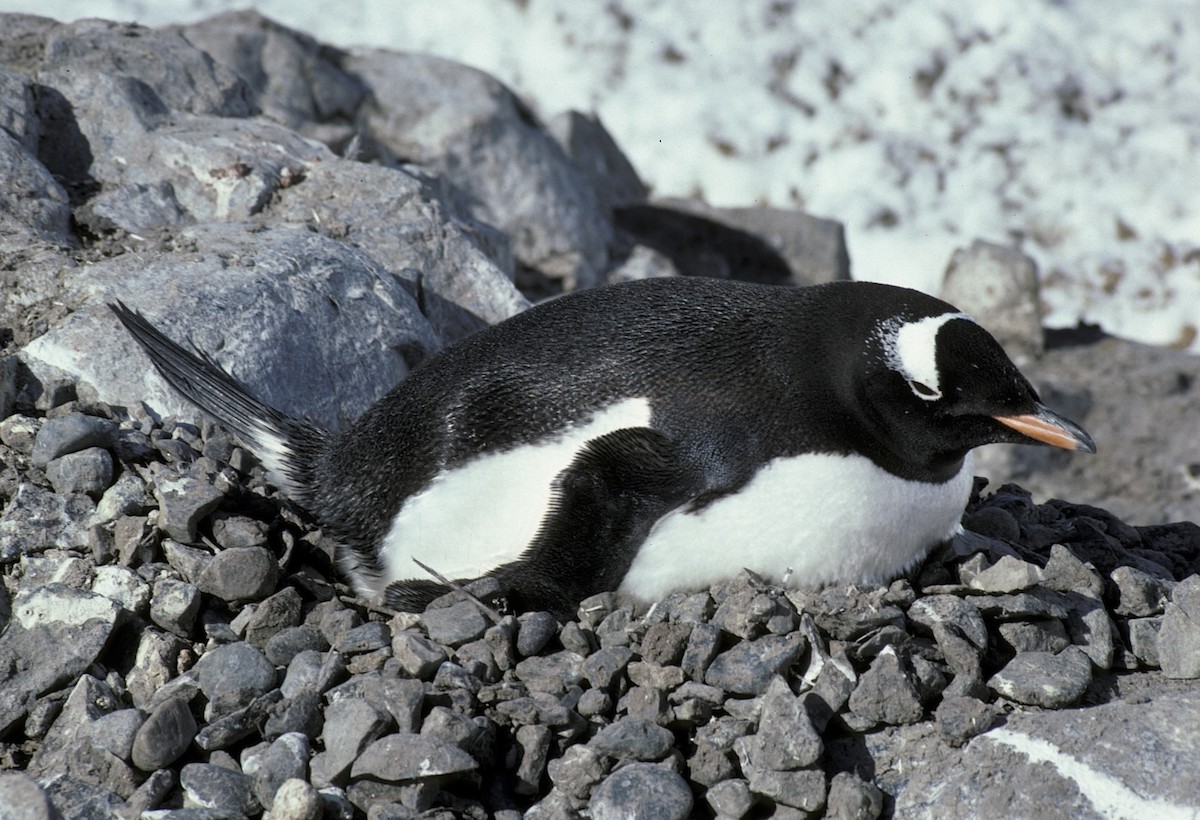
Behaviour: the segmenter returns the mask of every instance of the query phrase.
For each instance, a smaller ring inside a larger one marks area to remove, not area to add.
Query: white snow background
[[[328,2],[261,0],[251,4],[265,15],[339,47],[375,46],[435,53],[479,67],[504,81],[547,117],[567,108],[597,112],[657,196],[701,196],[712,204],[798,207],[845,222],[855,278],[901,283],[936,293],[952,251],[978,237],[1019,247],[1038,261],[1051,328],[1092,322],[1121,337],[1200,351],[1200,4],[1193,0],[1005,0],[985,4],[948,0],[372,0]],[[90,17],[137,21],[150,26],[192,21],[248,3],[220,0],[0,0],[0,11],[24,11],[67,20]]]

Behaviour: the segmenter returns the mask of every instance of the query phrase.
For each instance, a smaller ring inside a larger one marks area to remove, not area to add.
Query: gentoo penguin
[[[595,288],[549,301],[475,334],[427,359],[345,431],[334,432],[286,415],[254,398],[209,357],[184,350],[119,301],[111,307],[170,385],[231,429],[261,459],[276,485],[314,516],[339,545],[339,566],[360,594],[400,609],[416,609],[446,591],[414,559],[456,582],[494,575],[514,608],[572,612],[580,599],[600,591],[619,590],[643,601],[705,587],[748,568],[769,581],[815,586],[833,582],[879,583],[900,575],[957,532],[973,484],[971,449],[989,443],[1041,443],[1070,450],[1096,452],[1087,432],[1049,409],[988,332],[953,306],[917,291],[877,283],[841,282],[799,289],[698,278],[666,278]]]

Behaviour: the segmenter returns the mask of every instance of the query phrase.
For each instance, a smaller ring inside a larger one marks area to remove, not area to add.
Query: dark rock
[[[694,623],[687,645],[681,661],[681,667],[693,680],[703,681],[708,668],[719,652],[721,639],[720,630],[716,627],[706,622]]]
[[[884,804],[883,792],[873,784],[850,772],[840,772],[833,777],[830,783],[824,815],[832,820],[872,820],[881,816]]]
[[[425,684],[418,680],[397,679],[374,673],[357,676],[329,691],[326,697],[330,705],[345,697],[365,698],[374,707],[392,716],[400,733],[416,732],[420,725],[426,690]]]
[[[281,700],[282,696],[279,690],[273,690],[257,698],[248,705],[214,720],[206,725],[196,735],[196,744],[207,751],[227,748],[256,732],[267,718],[270,708]]]
[[[150,603],[150,617],[153,622],[164,629],[182,638],[189,638],[201,604],[201,595],[199,590],[192,584],[161,576],[154,584],[154,593]]]
[[[1059,709],[1076,703],[1083,695],[1092,680],[1092,666],[1087,656],[1077,647],[1069,647],[1056,655],[1044,652],[1027,652],[1018,654],[988,681],[988,686],[999,695],[1021,703]]]
[[[319,692],[324,692],[343,678],[347,670],[343,659],[337,652],[322,653],[316,650],[303,650],[294,656],[289,664],[281,689],[284,696],[289,697],[293,696],[302,689],[311,688]]]
[[[229,549],[217,553],[196,580],[196,586],[202,591],[224,600],[233,602],[261,600],[275,589],[278,580],[279,566],[274,556],[269,550],[259,547]]]
[[[516,781],[513,789],[517,794],[534,795],[539,793],[541,780],[545,773],[552,735],[552,730],[548,726],[534,725],[526,725],[518,728],[515,734],[516,741],[521,750],[520,760],[515,775]]]
[[[111,455],[107,450],[97,447],[91,447],[55,458],[46,467],[46,474],[56,492],[62,495],[82,493],[98,499],[113,482],[113,463]]]
[[[138,709],[122,709],[99,717],[90,725],[88,734],[91,743],[125,761],[131,760],[134,744],[139,730],[148,717]]]
[[[920,695],[912,677],[893,648],[889,647],[876,657],[866,672],[862,675],[849,698],[850,709],[857,715],[870,721],[894,725],[914,723],[924,716]]]
[[[1000,712],[996,707],[975,698],[959,696],[946,698],[938,705],[935,715],[938,730],[947,743],[958,748],[973,737],[989,729]]]
[[[590,815],[597,820],[631,820],[643,818],[657,820],[668,818],[684,819],[690,816],[693,806],[692,792],[683,778],[668,769],[653,764],[635,763],[616,770],[595,788],[588,804]]]
[[[766,797],[777,803],[811,813],[817,812],[825,805],[827,792],[824,771],[811,769],[782,772],[755,769],[749,777],[749,788],[752,793]]]
[[[756,766],[778,771],[784,771],[802,768],[815,764],[822,756],[823,744],[804,707],[802,700],[795,695],[782,677],[776,677],[771,680],[762,698],[762,708],[753,756],[753,761]]]
[[[154,493],[160,509],[159,527],[176,540],[185,543],[196,541],[199,523],[221,503],[225,495],[211,481],[201,475],[187,474],[171,477],[164,474],[155,481]]]
[[[437,609],[427,609],[421,616],[422,623],[430,639],[440,644],[455,646],[480,638],[489,624],[477,605],[469,601],[462,601],[451,606]]]
[[[309,743],[307,736],[290,732],[281,736],[272,742],[267,750],[259,756],[253,776],[253,792],[261,806],[267,809],[273,808],[276,792],[284,782],[294,778],[304,779],[308,773]]]
[[[1157,638],[1157,650],[1163,674],[1170,678],[1183,679],[1200,678],[1200,575],[1192,575],[1179,583],[1171,593],[1171,602],[1167,604]]]
[[[516,675],[530,690],[560,694],[570,687],[578,684],[583,678],[584,658],[573,652],[564,650],[547,656],[532,656],[517,663],[515,670]]]
[[[1042,652],[1057,653],[1069,646],[1071,642],[1066,630],[1061,621],[1054,619],[1007,622],[999,625],[999,634],[1008,645],[1016,652]]]
[[[47,468],[50,462],[65,455],[82,451],[91,448],[104,448],[112,445],[117,429],[116,423],[111,420],[75,413],[55,418],[47,419],[37,431],[31,456],[34,465],[43,469]]]
[[[674,622],[651,624],[642,640],[640,651],[644,660],[653,664],[679,666],[689,643],[693,628],[693,624]]]
[[[214,539],[222,549],[226,549],[257,546],[264,546],[267,541],[267,528],[262,522],[243,516],[216,513],[211,516],[211,527]]]
[[[637,718],[625,717],[600,730],[588,743],[596,751],[614,758],[655,761],[660,760],[669,753],[673,745],[673,737],[670,731],[647,720]]]
[[[307,651],[323,652],[329,648],[323,636],[313,627],[306,625],[284,626],[270,636],[263,648],[267,658],[276,666],[288,666],[299,653]]]
[[[374,620],[351,629],[344,633],[333,648],[344,656],[373,652],[391,645],[392,637],[390,629],[386,624]]]
[[[353,764],[351,775],[355,778],[367,777],[386,782],[393,782],[473,771],[479,766],[470,755],[454,746],[415,734],[399,733],[384,736],[368,745]]]
[[[286,734],[300,734],[314,741],[321,733],[323,726],[323,717],[321,699],[321,693],[313,689],[303,689],[272,707],[270,716],[263,728],[263,737],[270,741]]]
[[[628,647],[606,647],[590,655],[583,661],[581,672],[593,689],[611,690],[618,680],[624,673],[635,654]]]
[[[566,748],[561,757],[549,761],[547,765],[547,773],[555,788],[576,799],[586,799],[596,784],[603,778],[607,771],[604,757],[588,745],[573,745]]]
[[[709,806],[718,816],[740,818],[746,815],[753,805],[754,797],[750,791],[747,780],[740,778],[731,778],[717,783],[709,787],[705,793],[705,799]]]
[[[177,698],[170,698],[159,705],[149,716],[137,731],[132,748],[132,762],[141,770],[151,772],[169,765],[185,752],[197,733],[197,725],[187,702]]]
[[[520,626],[517,635],[516,649],[521,656],[526,657],[538,654],[555,635],[559,629],[559,625],[552,613],[541,611],[536,612],[523,613],[518,620]]]
[[[1118,602],[1114,612],[1119,615],[1145,617],[1161,614],[1175,584],[1132,567],[1118,567],[1110,573],[1110,577],[1117,588]]]
[[[447,651],[435,643],[413,632],[401,631],[394,633],[392,640],[392,653],[406,675],[421,680],[430,680],[439,668],[448,658]]]
[[[274,666],[258,648],[244,642],[236,642],[214,648],[203,655],[193,669],[201,690],[209,701],[205,716],[210,720],[246,706],[276,685],[276,672]]]
[[[805,647],[804,639],[798,634],[786,636],[770,635],[754,640],[740,642],[730,649],[716,656],[705,673],[704,682],[736,694],[755,695],[764,693],[773,677],[779,674],[786,674],[788,668],[798,660]]]
[[[195,807],[248,815],[253,814],[260,810],[260,805],[254,794],[252,778],[239,771],[204,763],[189,763],[180,770],[180,784],[184,791],[187,803]]]

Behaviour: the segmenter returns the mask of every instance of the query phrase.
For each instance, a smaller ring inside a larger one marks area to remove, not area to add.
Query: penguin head
[[[901,306],[875,318],[858,391],[867,415],[873,419],[877,435],[902,463],[919,464],[935,472],[944,472],[975,447],[992,443],[1042,444],[1074,451],[1095,453],[1094,441],[1079,425],[1049,409],[992,335],[970,317],[946,303],[914,291],[897,288],[901,295]]]

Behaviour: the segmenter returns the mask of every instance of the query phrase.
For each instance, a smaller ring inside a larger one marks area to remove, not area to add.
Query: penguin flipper
[[[703,477],[698,468],[685,457],[681,445],[660,431],[646,427],[622,428],[589,441],[556,480],[550,508],[537,535],[520,558],[493,571],[515,609],[543,609],[570,615],[584,597],[618,588],[640,546],[657,520],[695,496],[703,489]]]

